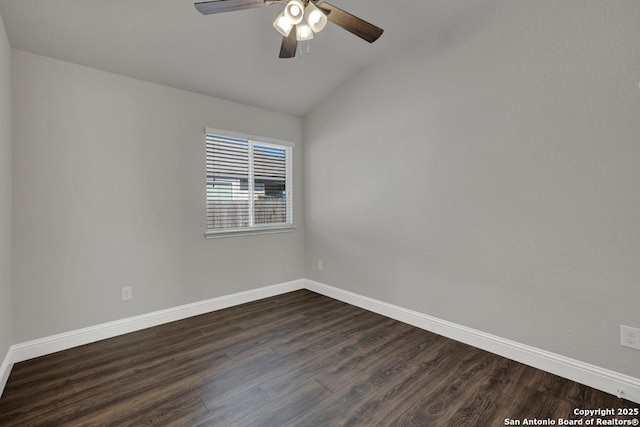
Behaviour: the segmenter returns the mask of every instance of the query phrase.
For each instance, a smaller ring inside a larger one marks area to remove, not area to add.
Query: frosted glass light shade
[[[274,28],[283,36],[286,37],[290,34],[294,26],[289,19],[285,16],[284,12],[277,17],[273,23]]]
[[[318,8],[313,4],[309,3],[305,10],[305,20],[311,29],[316,33],[322,31],[327,24],[328,20],[325,14]]]
[[[299,24],[302,20],[304,16],[304,7],[303,3],[299,0],[290,0],[285,8],[284,13],[291,23],[291,24],[295,25]]]
[[[301,23],[296,26],[296,37],[298,41],[305,41],[313,39],[313,32],[310,26],[309,26],[305,23]]]

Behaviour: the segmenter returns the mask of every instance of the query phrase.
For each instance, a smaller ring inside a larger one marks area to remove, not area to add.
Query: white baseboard
[[[207,300],[72,331],[11,346],[0,368],[0,396],[1,396],[14,363],[109,338],[245,303],[305,288],[318,293],[406,323],[528,365],[621,397],[640,404],[640,379],[629,376],[536,348],[404,308],[310,280],[301,279]]]
[[[179,320],[273,296],[274,296],[304,288],[304,279],[274,285],[197,302],[141,315],[67,332],[11,346],[0,369],[0,397],[4,388],[13,364],[26,360],[109,338]]]
[[[13,352],[13,346],[9,348],[9,349],[0,367],[0,396],[1,396],[9,377],[13,363],[12,364]]]
[[[424,314],[350,292],[314,281],[305,280],[305,288],[312,291],[382,315],[461,342],[580,383],[640,404],[640,379],[622,374],[593,365],[483,332]]]

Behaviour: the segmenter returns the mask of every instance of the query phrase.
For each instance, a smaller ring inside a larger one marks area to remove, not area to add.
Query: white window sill
[[[272,227],[258,228],[254,228],[214,231],[210,230],[204,233],[204,237],[208,239],[222,238],[229,237],[234,237],[258,235],[269,234],[284,233],[291,232],[295,230],[295,226],[289,225],[285,226]]]

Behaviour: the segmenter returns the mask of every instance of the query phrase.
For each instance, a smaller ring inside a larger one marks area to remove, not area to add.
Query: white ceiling
[[[311,54],[291,59],[278,59],[281,37],[272,27],[273,20],[282,9],[282,5],[204,16],[196,11],[191,0],[0,0],[0,10],[12,47],[78,64],[143,80],[298,116],[304,116],[343,82],[368,64],[404,46],[415,43],[435,32],[456,25],[486,6],[489,0],[330,0],[331,3],[383,28],[385,32],[379,40],[371,45],[331,23],[310,42]]]

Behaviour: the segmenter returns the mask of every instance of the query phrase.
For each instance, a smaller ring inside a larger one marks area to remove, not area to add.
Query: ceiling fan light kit
[[[296,28],[296,41],[307,41],[313,39],[313,33],[321,31],[326,26],[327,18],[322,11],[321,11],[311,3],[304,4],[298,0],[290,0],[281,14],[277,16],[273,24],[274,27],[284,38],[289,36],[294,27]]]
[[[318,8],[312,3],[308,3],[305,9],[305,13],[304,18],[307,23],[310,27],[313,32],[317,33],[323,30],[327,24],[328,20],[327,16]]]
[[[301,23],[296,26],[296,37],[297,41],[307,41],[313,39],[314,36],[311,28],[308,24]]]
[[[286,6],[284,12],[285,17],[289,20],[292,25],[296,25],[303,21],[304,13],[304,7],[303,3],[299,0],[290,0]]]
[[[247,9],[273,4],[286,3],[284,11],[278,15],[273,23],[274,27],[283,37],[280,53],[280,58],[291,58],[296,56],[298,42],[312,40],[315,33],[322,31],[329,21],[370,43],[378,39],[383,33],[382,29],[359,18],[339,8],[321,0],[213,0],[193,4],[197,10],[204,15]]]
[[[292,30],[294,26],[289,19],[285,15],[283,11],[276,19],[273,24],[274,28],[284,37],[288,37]]]

